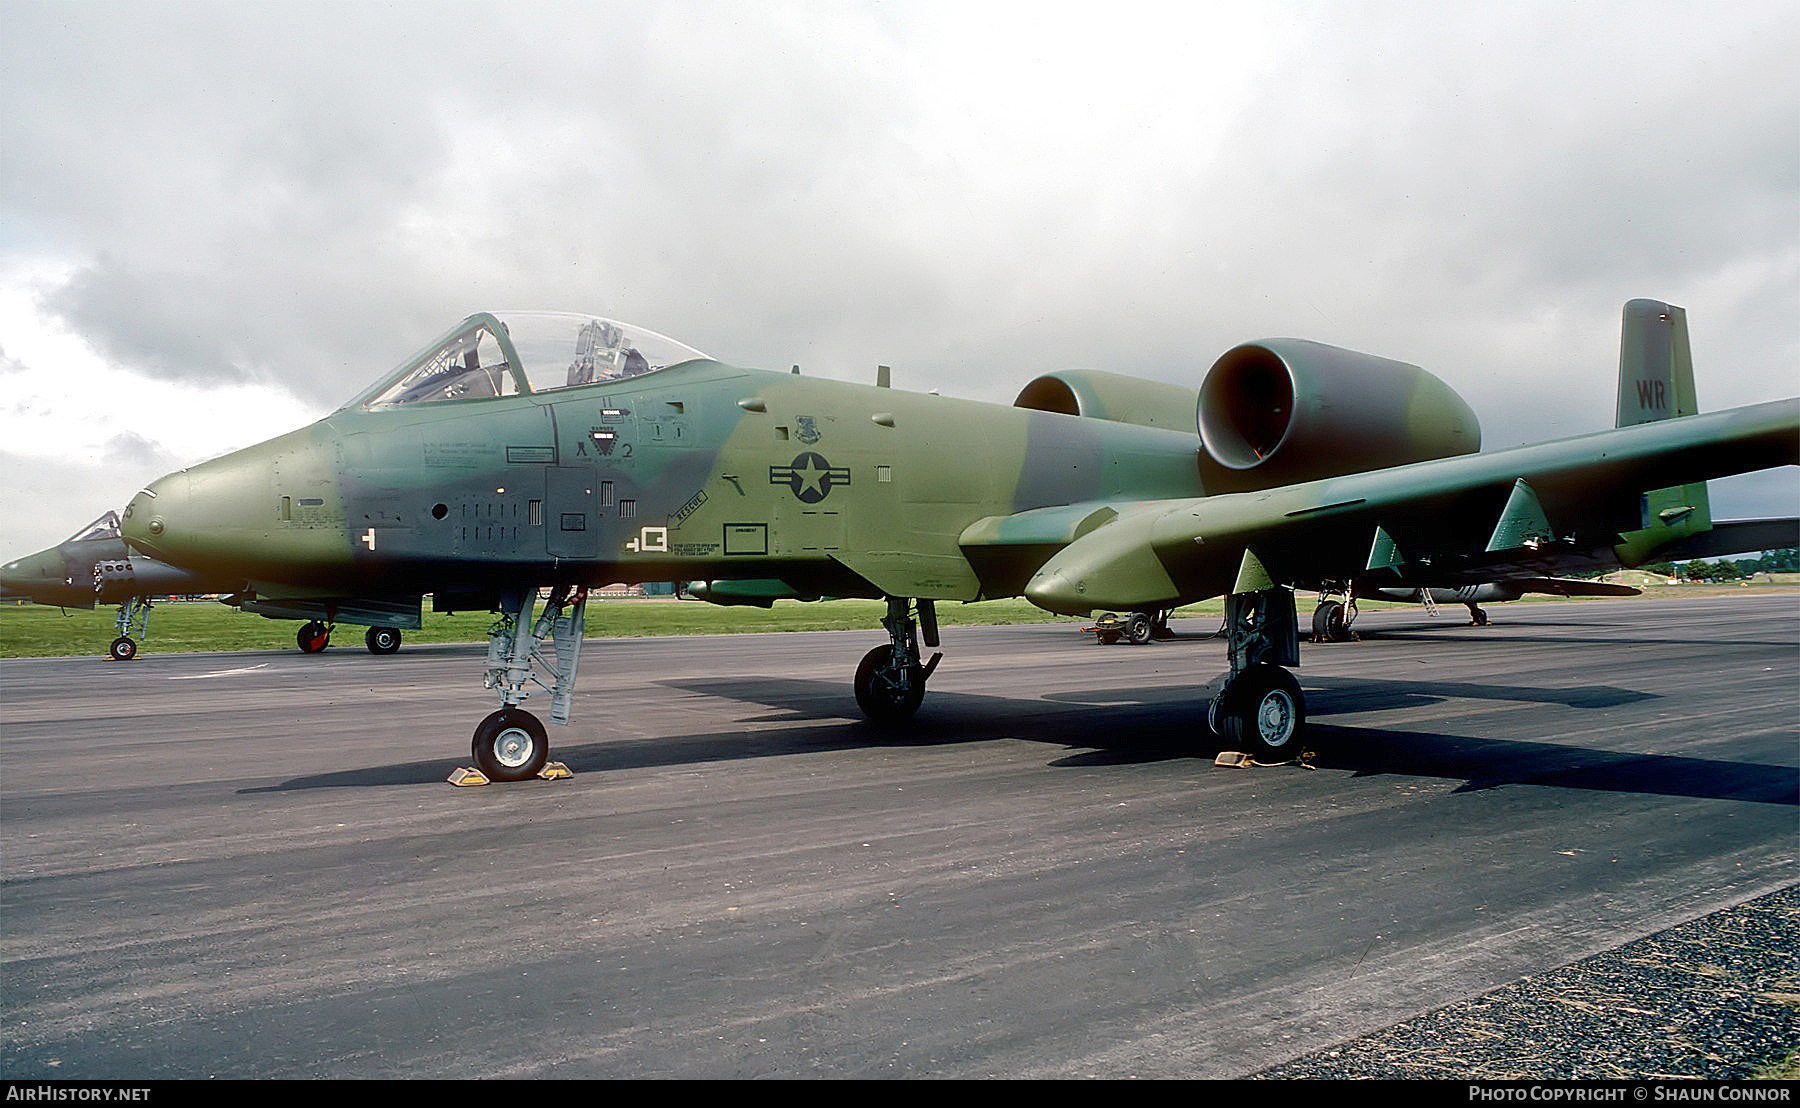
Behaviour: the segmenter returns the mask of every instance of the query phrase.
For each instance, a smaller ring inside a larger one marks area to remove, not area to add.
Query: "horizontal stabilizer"
[[[1800,518],[1789,517],[1751,520],[1722,521],[1713,523],[1711,529],[1654,549],[1648,560],[1665,561],[1693,558],[1707,558],[1800,547]]]

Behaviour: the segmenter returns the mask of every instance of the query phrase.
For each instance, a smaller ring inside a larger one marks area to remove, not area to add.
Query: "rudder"
[[[1699,414],[1685,309],[1651,299],[1633,299],[1623,309],[1616,427],[1624,427]],[[1712,529],[1706,483],[1699,482],[1643,492],[1640,503],[1642,529],[1624,534],[1615,552],[1625,566],[1641,564],[1660,546]]]
[[[1623,427],[1699,413],[1684,309],[1650,299],[1634,299],[1625,304],[1623,316],[1616,426]]]

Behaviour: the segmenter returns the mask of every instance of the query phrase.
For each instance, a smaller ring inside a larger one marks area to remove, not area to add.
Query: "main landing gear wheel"
[[[301,652],[310,654],[322,652],[329,645],[330,629],[326,624],[316,621],[311,621],[301,626],[296,635],[296,642]]]
[[[136,642],[128,636],[119,636],[112,641],[109,648],[109,655],[113,660],[124,661],[133,659],[137,654],[138,648]]]
[[[1127,621],[1126,636],[1130,644],[1139,645],[1146,644],[1151,640],[1153,627],[1151,618],[1148,614],[1141,612],[1131,614]]]
[[[1305,702],[1297,682],[1286,669],[1272,664],[1260,663],[1248,667],[1233,678],[1214,703],[1209,713],[1209,720],[1221,738],[1261,762],[1288,762],[1299,756],[1305,720]]]
[[[1315,641],[1326,642],[1342,642],[1351,640],[1346,607],[1341,601],[1324,601],[1316,607],[1313,617],[1313,629]]]
[[[911,717],[922,703],[925,687],[925,668],[915,663],[902,670],[891,663],[893,648],[890,644],[873,648],[861,661],[855,674],[854,689],[858,705],[871,721],[880,724],[901,722]]]
[[[396,653],[401,644],[401,633],[398,629],[370,626],[365,635],[366,646],[370,653],[377,655],[386,655]]]
[[[547,762],[549,746],[543,724],[534,716],[520,708],[503,708],[487,716],[475,731],[472,743],[472,755],[482,774],[492,781],[505,782],[525,780],[537,775]]]

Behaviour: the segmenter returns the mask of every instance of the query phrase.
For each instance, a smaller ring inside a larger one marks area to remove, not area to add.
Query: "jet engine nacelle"
[[[1457,392],[1418,366],[1304,340],[1273,339],[1237,346],[1216,360],[1198,392],[1197,425],[1205,456],[1219,468],[1208,473],[1208,491],[1247,491],[1477,452],[1480,442],[1478,419]]]
[[[1169,430],[1187,431],[1188,413],[1193,410],[1198,392],[1193,388],[1100,371],[1072,370],[1045,374],[1029,382],[1015,400],[1014,407],[1107,420]]]

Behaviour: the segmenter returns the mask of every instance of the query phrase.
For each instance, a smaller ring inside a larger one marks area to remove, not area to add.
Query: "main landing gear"
[[[533,693],[530,684],[551,693],[551,721],[562,725],[568,721],[585,625],[586,587],[559,586],[551,592],[535,622],[536,588],[503,596],[500,618],[490,631],[485,686],[499,691],[501,707],[483,720],[473,735],[471,753],[480,772],[492,781],[520,781],[539,775],[548,762],[549,744],[543,723],[520,706]],[[547,653],[539,647],[547,641],[551,647]]]
[[[1329,585],[1322,590],[1312,618],[1313,642],[1351,642],[1355,637],[1351,629],[1358,613],[1354,593],[1349,587],[1341,585]]]
[[[941,653],[934,653],[926,663],[920,661],[919,632],[923,632],[925,646],[934,648],[939,644],[934,602],[927,599],[917,600],[917,622],[913,617],[913,603],[905,598],[888,597],[888,615],[882,621],[890,637],[890,644],[877,647],[866,654],[857,668],[854,685],[856,700],[867,718],[877,724],[898,723],[910,718],[921,704],[927,680],[941,659]]]
[[[1287,762],[1298,757],[1306,718],[1305,699],[1295,678],[1284,667],[1298,665],[1297,619],[1293,593],[1283,587],[1268,590],[1227,595],[1225,623],[1231,674],[1209,708],[1209,722],[1213,732],[1260,762]]]
[[[397,652],[401,644],[401,632],[394,628],[370,626],[365,633],[365,645],[369,652],[376,655],[387,655]]]
[[[146,637],[148,620],[152,605],[151,598],[144,596],[128,599],[121,607],[116,618],[117,636],[109,645],[109,658],[118,661],[127,661],[135,658],[139,651],[139,642]],[[313,620],[302,624],[296,632],[295,642],[300,651],[309,654],[319,653],[328,648],[333,627],[329,623]],[[400,648],[402,636],[398,629],[385,627],[369,627],[364,640],[370,653],[378,655],[393,654]]]
[[[330,637],[334,629],[333,625],[316,620],[304,623],[296,632],[296,644],[303,653],[311,654],[323,652],[330,645]],[[365,644],[369,652],[378,656],[392,654],[398,651],[402,640],[401,632],[397,628],[370,626],[365,633]]]
[[[330,625],[317,621],[310,621],[301,625],[296,634],[296,644],[301,652],[309,654],[319,653],[325,650],[329,644],[330,635],[332,629]]]

